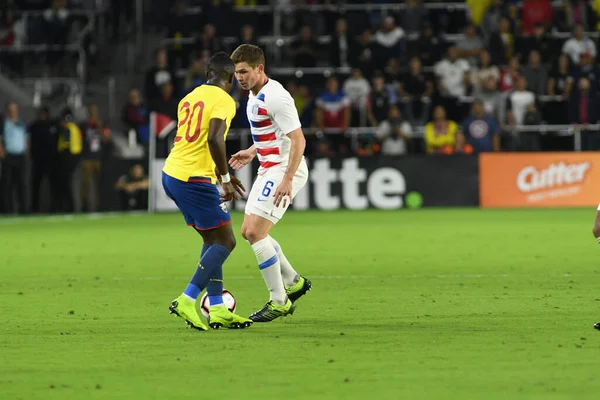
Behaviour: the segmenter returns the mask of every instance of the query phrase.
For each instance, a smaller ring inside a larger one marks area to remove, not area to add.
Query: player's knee
[[[224,238],[223,243],[222,245],[231,251],[233,251],[236,245],[236,241],[235,237],[232,232],[231,234]]]
[[[599,236],[600,238],[600,223],[595,223],[595,224],[592,231],[593,231],[594,237],[598,238]]]
[[[243,237],[251,244],[253,244],[265,238],[266,237],[265,233],[251,227],[250,227],[243,231],[242,233]]]

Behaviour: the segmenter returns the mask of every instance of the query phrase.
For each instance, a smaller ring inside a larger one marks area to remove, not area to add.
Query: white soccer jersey
[[[263,173],[270,168],[286,168],[288,164],[291,141],[287,135],[301,126],[294,100],[288,91],[277,81],[270,79],[255,97],[250,91],[247,106],[247,117],[251,127],[252,138],[257,150],[258,159],[260,163],[259,174]]]

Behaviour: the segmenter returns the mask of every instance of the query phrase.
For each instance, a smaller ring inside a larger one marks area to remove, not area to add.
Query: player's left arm
[[[306,145],[306,141],[302,129],[299,128],[287,134],[291,141],[290,153],[287,170],[286,171],[282,182],[276,191],[274,201],[276,206],[278,206],[285,196],[289,196],[289,201],[292,205],[292,183],[303,157]]]
[[[274,195],[274,204],[278,207],[286,196],[289,198],[289,203],[292,204],[293,179],[302,161],[306,144],[306,142],[293,98],[288,93],[274,104],[272,110],[273,118],[281,130],[286,133],[291,142],[289,159],[287,168],[282,181],[277,188]]]
[[[597,211],[593,229],[592,231],[594,236],[596,239],[598,244],[600,244],[600,204],[597,209]]]

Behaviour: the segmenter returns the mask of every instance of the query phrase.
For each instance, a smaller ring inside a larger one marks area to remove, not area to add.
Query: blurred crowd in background
[[[600,71],[596,62],[600,0],[495,0],[439,1],[406,0],[398,7],[385,8],[394,1],[228,0],[156,0],[144,4],[144,36],[153,53],[151,61],[138,66],[139,72],[126,87],[117,118],[103,118],[107,111],[96,105],[82,104],[82,111],[41,109],[37,117],[26,121],[19,117],[18,103],[7,105],[0,127],[2,134],[0,207],[5,212],[36,212],[39,208],[37,201],[42,178],[47,175],[53,192],[50,211],[73,211],[73,193],[79,192],[79,210],[102,209],[100,197],[102,169],[124,138],[130,132],[147,155],[149,138],[158,131],[151,129],[152,112],[176,121],[178,100],[204,82],[204,68],[211,55],[220,50],[231,52],[241,43],[257,44],[265,50],[267,75],[284,83],[294,98],[308,141],[307,156],[355,155],[360,156],[387,155],[476,153],[490,151],[574,150],[573,131],[581,132],[580,150],[600,149],[599,107]],[[95,1],[39,0],[16,0],[0,11],[0,45],[4,50],[30,44],[67,45],[77,42],[84,55],[50,50],[43,52],[41,73],[51,77],[70,68],[96,67],[114,61],[99,57],[98,31],[107,31],[108,44],[125,42],[132,34],[139,2],[132,0],[105,1],[106,18],[89,29],[88,19],[77,11],[94,7]],[[148,164],[142,159],[110,187],[120,192],[124,209],[145,208]],[[243,130],[248,128],[245,110],[248,94],[235,84],[231,93],[239,106],[228,149],[231,153],[249,142]],[[0,52],[3,70],[18,75],[35,67],[18,51]],[[158,139],[158,148],[167,153],[172,134]],[[24,174],[25,157],[31,158],[31,173]],[[75,173],[79,173],[78,192],[71,185]],[[30,196],[23,195],[23,187],[29,187]]]

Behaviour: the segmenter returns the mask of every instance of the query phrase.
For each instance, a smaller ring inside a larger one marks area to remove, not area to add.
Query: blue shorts
[[[183,215],[188,226],[193,226],[198,230],[208,230],[218,228],[231,222],[231,218],[227,208],[226,204],[221,201],[219,192],[216,185],[212,184],[210,178],[202,177],[191,177],[188,182],[181,181],[162,172],[162,181],[163,187],[166,193],[176,204]]]

